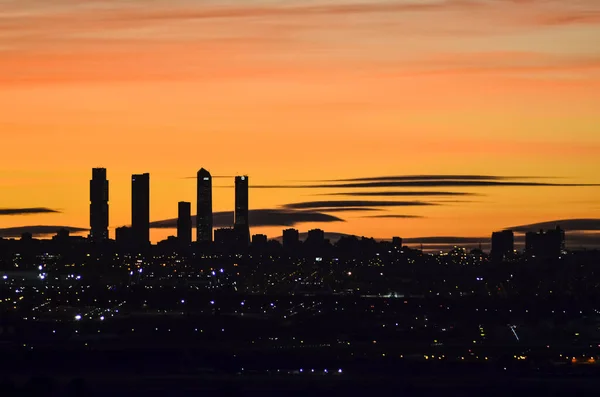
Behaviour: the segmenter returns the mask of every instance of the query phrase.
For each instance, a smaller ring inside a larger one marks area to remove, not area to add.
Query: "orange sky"
[[[107,167],[111,186],[111,229],[130,222],[130,177],[132,173],[151,172],[151,220],[175,218],[178,200],[195,201],[195,182],[187,178],[203,166],[216,175],[250,174],[252,184],[285,184],[291,181],[420,174],[471,174],[552,177],[543,181],[600,184],[600,3],[596,0],[256,0],[165,0],[143,1],[10,0],[0,2],[0,208],[46,207],[61,210],[60,214],[0,216],[0,228],[28,225],[88,226],[90,168]],[[335,213],[347,222],[296,225],[301,230],[312,228],[380,237],[449,235],[479,236],[507,226],[566,218],[600,218],[600,187],[487,187],[438,189],[482,194],[462,202],[422,208],[386,208],[385,214],[421,215],[419,219],[367,219],[363,213]],[[288,203],[323,199],[324,189],[252,189],[250,199],[251,209],[275,208]],[[214,211],[233,210],[233,189],[219,188],[214,191]],[[154,242],[174,232],[158,229],[151,234]],[[282,227],[252,229],[277,237]],[[215,180],[215,184],[232,185],[230,180]]]

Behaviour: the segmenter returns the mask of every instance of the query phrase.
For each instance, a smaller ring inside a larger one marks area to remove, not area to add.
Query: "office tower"
[[[219,252],[226,253],[231,253],[235,248],[237,240],[236,231],[232,228],[219,228],[214,231],[214,246]]]
[[[90,236],[89,236],[92,241],[104,241],[108,239],[109,211],[109,183],[107,179],[106,168],[94,168],[92,171],[92,178],[90,181]]]
[[[213,241],[213,224],[212,201],[212,178],[210,173],[202,167],[197,174],[197,204],[196,227],[196,238],[197,242],[209,243]]]
[[[403,239],[400,237],[393,237],[392,240],[392,246],[395,248],[401,249],[403,245]]]
[[[267,242],[268,242],[268,238],[266,235],[262,234],[256,234],[252,236],[252,245],[261,246],[266,246]]]
[[[288,251],[295,250],[299,247],[299,233],[297,229],[289,228],[291,229],[287,229],[283,230],[283,248]]]
[[[555,230],[546,230],[548,231],[541,230],[539,233],[531,232],[526,233],[526,247],[525,252],[530,255],[544,257],[558,257],[565,248],[565,232],[558,225]]]
[[[177,235],[177,238],[180,243],[184,245],[190,245],[192,241],[192,232],[191,209],[191,203],[187,202],[179,202],[178,205]]]
[[[495,261],[501,261],[514,252],[514,235],[513,231],[509,230],[502,231],[494,232],[492,234],[491,259]]]
[[[150,229],[149,225],[150,221],[150,175],[146,172],[145,174],[132,175],[132,236],[135,244],[141,246],[148,245],[150,242]]]
[[[249,193],[248,176],[235,176],[235,214],[234,227],[238,240],[239,246],[240,248],[247,247],[250,243],[250,236],[248,216],[249,210]]]
[[[321,245],[325,243],[325,234],[323,230],[319,229],[311,229],[313,230],[309,230],[306,241],[307,244],[317,246]]]
[[[126,226],[122,226],[124,227],[120,227],[116,228],[115,233],[115,239],[117,244],[121,246],[126,246],[130,244],[131,242],[131,228]]]

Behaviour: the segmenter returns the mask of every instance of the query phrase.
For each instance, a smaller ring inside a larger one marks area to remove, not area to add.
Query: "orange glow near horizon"
[[[92,167],[106,167],[110,184],[110,229],[130,223],[130,174],[151,173],[151,221],[176,218],[178,201],[196,202],[194,174],[203,166],[214,175],[249,174],[251,185],[290,184],[307,181],[398,175],[456,174],[536,177],[537,182],[600,184],[600,2],[593,0],[565,1],[391,0],[223,1],[159,0],[152,2],[12,0],[0,3],[0,128],[2,139],[0,162],[0,208],[49,207],[62,213],[0,217],[0,228],[30,225],[89,226],[89,182]],[[503,187],[415,188],[378,190],[438,190],[474,193],[478,196],[433,198],[321,196],[355,189],[251,189],[250,209],[278,208],[289,203],[319,200],[417,200],[441,202],[433,207],[386,207],[378,213],[423,216],[415,219],[367,218],[368,212],[335,212],[346,222],[297,224],[301,232],[318,226],[324,230],[383,238],[429,236],[488,236],[493,230],[530,223],[573,218],[600,218],[600,187]],[[214,188],[214,211],[233,211],[233,188]],[[283,227],[252,228],[251,232],[279,236]],[[175,233],[171,230],[152,230],[153,242]],[[234,180],[214,179],[214,185],[232,185]]]

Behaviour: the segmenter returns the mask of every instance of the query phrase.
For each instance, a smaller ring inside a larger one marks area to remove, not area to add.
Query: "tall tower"
[[[179,202],[178,205],[177,235],[179,242],[184,245],[190,245],[192,241],[192,232],[191,209],[191,203],[187,202]]]
[[[209,243],[213,241],[213,223],[212,200],[212,178],[210,172],[203,168],[201,168],[197,174],[197,202],[196,225],[196,238],[197,242]]]
[[[92,178],[90,182],[90,239],[94,241],[104,241],[108,239],[109,211],[109,183],[107,179],[107,173],[105,168],[94,168],[92,171]]]
[[[132,236],[135,243],[141,245],[148,245],[150,241],[150,229],[149,225],[150,221],[150,175],[147,173],[134,175],[132,177]]]
[[[509,230],[502,230],[504,231],[493,232],[491,240],[491,258],[495,261],[501,261],[505,259],[509,256],[513,254],[514,250],[514,235],[513,231]]]
[[[248,246],[250,243],[250,236],[248,216],[249,210],[249,191],[248,176],[235,176],[235,214],[234,227],[241,246]]]

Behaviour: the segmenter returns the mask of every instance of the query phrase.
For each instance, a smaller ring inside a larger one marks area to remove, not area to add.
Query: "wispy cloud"
[[[249,222],[253,227],[270,226],[293,226],[300,223],[319,222],[327,223],[332,222],[344,222],[344,220],[338,217],[320,212],[312,211],[296,211],[276,209],[258,209],[249,211]],[[213,213],[213,221],[214,227],[232,227],[234,220],[234,212],[229,211],[217,212]],[[177,224],[177,219],[169,219],[167,220],[156,221],[151,223],[151,228],[164,229],[169,229],[176,228]],[[195,225],[196,216],[192,216],[192,221]]]
[[[382,181],[424,181],[433,180],[437,181],[448,180],[454,181],[456,180],[467,181],[483,181],[494,180],[498,181],[503,180],[526,179],[537,178],[537,177],[526,176],[518,177],[500,176],[486,175],[398,175],[394,176],[385,176],[363,177],[346,179],[324,180],[319,182],[359,182]]]
[[[375,215],[363,216],[363,218],[378,218],[383,219],[387,218],[394,219],[415,219],[424,218],[424,216],[416,215],[412,215],[392,214],[384,214],[380,215]]]
[[[513,181],[472,181],[450,180],[420,180],[418,181],[387,181],[367,182],[347,183],[329,184],[285,185],[251,185],[250,188],[257,189],[291,189],[324,188],[367,188],[422,187],[497,187],[501,186],[520,187],[572,187],[595,186],[600,186],[600,184],[570,183],[533,182]],[[220,187],[232,187],[230,186],[217,186]]]
[[[39,214],[56,213],[60,213],[60,211],[44,207],[35,207],[31,208],[0,208],[0,216],[7,216],[26,215]]]
[[[325,211],[330,208],[350,208],[367,207],[371,208],[382,207],[386,207],[427,206],[435,205],[437,204],[419,201],[369,201],[347,200],[334,200],[330,201],[311,201],[285,204],[283,207],[287,209],[320,209],[321,211]]]
[[[542,229],[553,229],[558,226],[567,231],[600,231],[600,219],[564,219],[560,220],[548,221],[537,223],[506,228],[514,231],[523,233],[532,231],[536,232]]]
[[[337,207],[333,208],[329,207],[328,208],[324,208],[323,211],[328,213],[343,212],[366,212],[380,211],[384,210],[381,208],[359,207]]]
[[[400,197],[407,196],[411,197],[414,196],[418,197],[437,196],[475,196],[480,195],[475,193],[461,192],[430,191],[366,191],[360,192],[354,191],[356,192],[343,192],[329,193],[319,194],[319,196],[356,196],[361,197],[365,196],[372,197]]]

